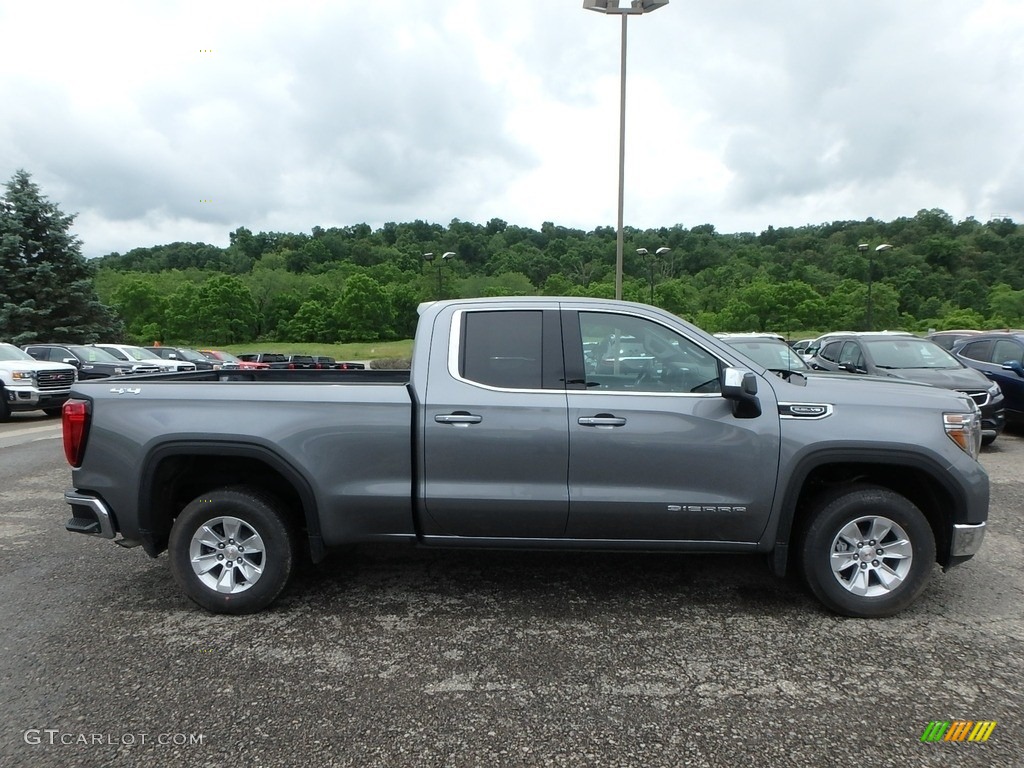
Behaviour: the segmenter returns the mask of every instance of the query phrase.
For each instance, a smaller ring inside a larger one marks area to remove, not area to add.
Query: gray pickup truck
[[[778,576],[793,562],[815,596],[836,613],[865,617],[889,616],[910,604],[925,588],[936,561],[946,569],[975,555],[984,537],[989,497],[988,477],[977,460],[981,437],[978,408],[966,395],[924,385],[766,370],[737,350],[669,313],[643,305],[609,300],[523,297],[438,302],[422,306],[410,371],[212,371],[79,382],[63,411],[65,446],[75,488],[64,495],[74,514],[66,529],[143,547],[153,557],[168,549],[171,572],[188,597],[212,612],[245,613],[262,610],[283,590],[298,556],[320,561],[329,550],[365,542],[406,542],[425,546],[763,553]]]

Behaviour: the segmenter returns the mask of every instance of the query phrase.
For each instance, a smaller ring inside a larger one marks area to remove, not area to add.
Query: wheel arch
[[[937,561],[944,567],[948,565],[953,522],[965,516],[967,507],[966,497],[942,467],[927,457],[905,451],[827,451],[802,458],[797,465],[785,490],[781,517],[776,532],[771,564],[776,574],[781,576],[787,573],[790,549],[798,544],[801,534],[805,530],[818,498],[823,494],[843,485],[872,484],[889,489],[909,499],[926,517],[935,537]]]
[[[314,562],[323,559],[325,552],[320,528],[318,506],[311,484],[295,467],[268,447],[253,444],[232,442],[197,442],[183,441],[160,445],[149,453],[143,461],[138,503],[138,520],[143,545],[149,555],[155,556],[167,548],[171,527],[176,517],[188,502],[205,492],[229,486],[249,486],[269,494],[283,502],[297,534],[304,534],[308,540],[308,550]]]

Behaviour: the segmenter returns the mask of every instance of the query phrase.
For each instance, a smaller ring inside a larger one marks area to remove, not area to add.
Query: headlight
[[[994,399],[1002,395],[1001,390],[997,382],[992,382],[988,388],[988,391],[991,398]]]
[[[37,374],[33,371],[24,372],[18,371],[14,371],[12,376],[15,381],[20,380],[26,380],[30,381],[35,379]]]
[[[943,421],[946,434],[959,447],[977,461],[980,450],[982,436],[981,431],[981,421],[979,413],[976,408],[972,413],[943,413]]]

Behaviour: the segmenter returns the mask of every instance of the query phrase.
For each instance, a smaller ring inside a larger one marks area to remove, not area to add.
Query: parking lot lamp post
[[[657,257],[661,257],[669,253],[671,249],[667,247],[660,247],[652,254],[645,248],[640,248],[636,250],[637,254],[645,258],[648,263],[649,269],[650,298],[649,303],[654,306],[654,289],[655,285],[654,272],[655,262]]]
[[[422,257],[427,264],[434,263],[437,269],[437,300],[442,299],[443,289],[442,265],[448,263],[451,259],[456,257],[456,252],[444,252],[438,261],[433,252],[423,253]]]
[[[870,330],[871,323],[872,309],[871,291],[872,287],[872,258],[869,253],[869,267],[867,281],[867,297],[865,322],[866,330]],[[860,243],[857,247],[858,252],[863,254],[869,251],[870,247],[868,243]]]
[[[441,283],[442,279],[441,274],[441,265],[439,261],[436,265],[437,267],[437,292],[436,297],[439,301],[441,297]],[[433,252],[428,252],[421,255],[425,262],[431,264],[435,262],[435,256]]]
[[[624,164],[625,130],[626,62],[627,22],[628,15],[639,15],[653,11],[667,4],[669,0],[631,0],[628,6],[620,7],[620,0],[584,0],[583,8],[611,15],[618,14],[621,19],[619,146],[617,228],[615,286],[615,299],[622,299],[624,236],[623,218],[624,210]]]
[[[441,264],[449,264],[451,259],[455,258],[456,254],[450,251],[444,253],[441,257],[441,261],[438,266],[439,276],[439,280],[441,273]],[[439,281],[439,293],[441,284]]]
[[[858,244],[858,251],[862,252],[868,252],[869,264],[867,284],[867,300],[866,325],[868,331],[873,331],[873,307],[872,298],[873,268],[874,254],[878,254],[892,249],[893,245],[885,243],[879,245],[874,249],[874,253],[871,252],[869,244],[865,243]]]

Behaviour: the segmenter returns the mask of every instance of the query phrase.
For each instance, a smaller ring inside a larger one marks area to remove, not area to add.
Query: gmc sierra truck
[[[63,363],[45,362],[37,360],[18,347],[8,343],[0,343],[0,422],[8,421],[12,412],[41,410],[49,416],[60,415],[62,406],[70,396],[71,388],[77,377],[75,366]]]
[[[596,299],[519,297],[445,301],[421,306],[410,371],[211,371],[78,382],[63,412],[64,446],[72,471],[70,531],[142,546],[154,558],[167,549],[171,572],[186,595],[211,612],[258,612],[280,595],[300,554],[319,562],[330,550],[364,542],[403,542],[427,546],[761,553],[780,577],[793,565],[822,604],[842,615],[884,617],[907,607],[924,589],[937,561],[945,570],[974,556],[983,540],[989,503],[988,476],[977,460],[981,438],[978,407],[962,393],[911,383],[767,370],[734,348],[665,311],[639,304]]]

